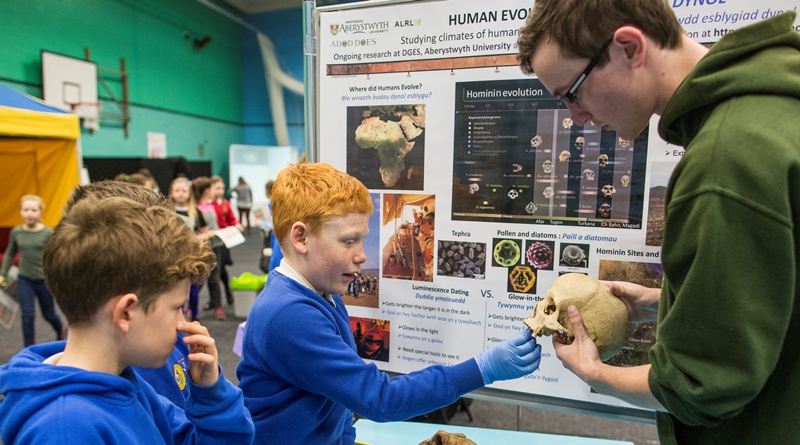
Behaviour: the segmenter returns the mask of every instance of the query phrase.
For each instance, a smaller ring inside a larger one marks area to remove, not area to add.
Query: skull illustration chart
[[[624,344],[628,321],[627,310],[622,300],[614,296],[607,287],[598,281],[586,275],[575,273],[570,273],[559,276],[547,291],[545,299],[536,305],[533,316],[524,320],[524,324],[530,329],[535,336],[549,336],[558,333],[566,344],[571,344],[575,338],[568,315],[568,307],[575,306],[580,313],[588,335],[598,348],[601,360],[607,362],[619,352]]]

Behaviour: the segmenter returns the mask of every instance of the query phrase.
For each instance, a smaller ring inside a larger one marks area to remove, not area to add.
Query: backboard
[[[98,103],[97,88],[97,67],[95,63],[48,52],[42,50],[42,69],[44,102],[63,110],[73,112],[86,119],[97,119],[97,107],[91,106],[80,106],[84,104],[94,104]]]

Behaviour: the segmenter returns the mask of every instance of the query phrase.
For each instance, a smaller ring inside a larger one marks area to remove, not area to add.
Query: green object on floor
[[[230,286],[232,290],[250,290],[257,291],[263,288],[267,279],[267,275],[257,276],[248,272],[246,272],[237,277],[233,277],[231,280]]]

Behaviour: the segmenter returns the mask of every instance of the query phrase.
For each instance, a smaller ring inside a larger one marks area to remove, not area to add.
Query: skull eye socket
[[[547,315],[549,315],[555,312],[557,308],[556,305],[552,304],[550,305],[549,305],[544,309],[544,313]]]

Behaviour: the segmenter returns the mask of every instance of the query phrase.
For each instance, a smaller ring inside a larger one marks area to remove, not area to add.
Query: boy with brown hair
[[[191,378],[188,368],[189,358],[189,346],[183,342],[184,333],[178,332],[175,345],[164,366],[155,368],[133,366],[134,371],[154,389],[159,394],[165,397],[179,407],[183,409],[191,390],[191,385],[187,384]],[[77,186],[73,189],[62,213],[66,216],[76,203],[88,198],[104,199],[114,197],[126,198],[147,206],[157,206],[174,210],[168,198],[161,194],[138,184],[127,182],[105,180]]]
[[[496,381],[521,377],[538,369],[541,349],[527,329],[481,353],[478,357],[452,366],[434,366],[392,379],[358,356],[346,308],[340,296],[366,260],[363,243],[368,231],[368,221],[373,209],[370,193],[357,179],[326,164],[304,163],[287,167],[279,173],[273,188],[275,233],[285,255],[279,267],[272,272],[266,286],[252,307],[244,335],[242,360],[237,371],[248,408],[253,416],[257,431],[256,442],[262,444],[354,444],[353,412],[376,421],[403,420],[453,403],[462,395]]]
[[[0,427],[3,443],[49,443],[57,439],[65,443],[231,443],[251,443],[253,427],[239,391],[222,376],[214,341],[203,326],[184,322],[181,310],[188,297],[190,283],[204,280],[214,263],[214,255],[205,243],[201,243],[178,215],[170,209],[146,206],[125,198],[88,199],[75,203],[59,224],[44,251],[45,280],[72,327],[67,341],[44,344],[25,349],[0,369],[0,391],[6,398],[0,406]],[[185,333],[184,341],[190,346],[189,365],[193,387],[184,412],[159,396],[131,370],[131,366],[162,367],[173,348],[178,331]]]

